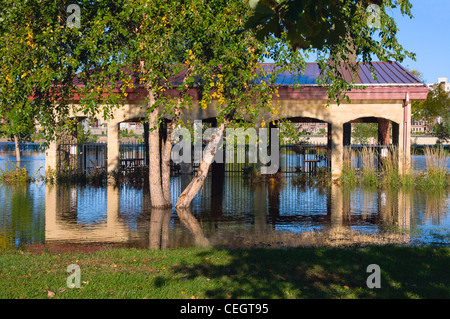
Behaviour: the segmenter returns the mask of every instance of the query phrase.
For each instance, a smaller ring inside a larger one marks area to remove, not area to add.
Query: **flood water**
[[[250,185],[238,174],[230,174],[219,180],[208,179],[189,210],[150,210],[148,190],[129,187],[116,188],[112,187],[48,186],[41,182],[32,183],[26,186],[7,186],[0,183],[0,250],[57,244],[109,245],[124,247],[155,248],[224,245],[231,247],[279,247],[303,245],[335,245],[351,243],[389,243],[450,245],[450,192],[446,190],[421,192],[417,190],[405,191],[355,188],[349,189],[338,186],[323,188],[293,186],[288,176],[282,184],[272,183],[261,185]],[[41,151],[23,151],[21,165],[26,166],[32,174],[44,174],[45,156]],[[189,182],[190,175],[172,177],[172,197],[174,204],[181,191]],[[14,152],[6,150],[0,156],[0,169],[15,161]],[[416,169],[423,169],[426,165],[424,156],[414,156],[413,161]]]

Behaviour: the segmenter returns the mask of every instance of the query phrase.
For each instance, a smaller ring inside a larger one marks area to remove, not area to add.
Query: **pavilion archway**
[[[362,151],[364,150],[370,154],[373,154],[373,165],[375,165],[379,170],[383,164],[384,160],[390,156],[394,159],[398,159],[398,164],[400,164],[399,148],[400,132],[400,124],[387,118],[368,116],[370,117],[360,117],[347,122],[343,124],[343,135],[344,157],[344,162],[356,168],[360,168],[364,165],[368,165],[363,161],[367,161],[367,157],[363,160]],[[372,137],[372,141],[365,143],[359,140],[362,143],[355,143],[359,141],[352,137],[352,134],[355,133],[355,124],[377,124],[376,133]]]
[[[289,125],[293,125],[297,131],[298,135],[298,140],[280,140],[280,166],[282,173],[315,173],[318,168],[326,168],[329,172],[331,169],[331,152],[332,146],[331,135],[331,123],[314,117],[296,116],[269,122],[269,128],[279,128],[284,120],[288,121]],[[310,139],[313,134],[320,134],[326,137],[325,141],[311,141]]]

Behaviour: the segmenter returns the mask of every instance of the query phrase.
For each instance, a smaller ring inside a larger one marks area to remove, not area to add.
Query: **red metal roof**
[[[372,75],[369,63],[358,63],[358,69],[355,80],[355,84],[382,86],[427,86],[397,62],[372,62],[373,69],[376,79]],[[276,84],[282,86],[290,86],[297,83],[301,86],[318,85],[318,80],[320,77],[321,72],[318,63],[308,63],[303,74],[300,75],[287,72],[279,75]],[[353,77],[351,70],[345,63],[338,67],[338,68],[345,81],[350,82]],[[275,66],[271,63],[263,64],[263,68],[268,71]]]
[[[407,93],[411,100],[418,99],[426,99],[428,91],[428,87],[397,62],[372,62],[373,70],[376,75],[376,79],[372,76],[369,63],[358,63],[358,71],[355,79],[355,83],[367,88],[356,88],[347,93],[351,99],[404,99]],[[327,89],[318,85],[317,81],[321,75],[318,63],[308,63],[303,73],[296,74],[287,72],[279,75],[275,84],[280,87],[280,99],[308,100],[328,99]],[[146,90],[139,84],[133,89],[127,89],[126,92],[130,93],[134,92],[139,94],[129,94],[126,100],[136,100],[141,99],[147,95]],[[176,86],[180,85],[186,70],[184,70],[170,80],[175,88],[168,89],[165,93],[175,97],[180,93],[176,90]],[[349,83],[353,76],[349,69],[343,63],[339,69],[345,80]],[[188,91],[195,99],[199,99],[199,91],[194,88]],[[264,63],[260,65],[267,71],[276,66],[272,63]],[[131,75],[134,83],[138,82],[132,73]],[[294,88],[295,83],[302,87],[299,89]],[[82,85],[82,84],[75,79],[75,85]],[[77,93],[74,98],[76,100],[79,98]],[[118,87],[115,92],[120,93]]]

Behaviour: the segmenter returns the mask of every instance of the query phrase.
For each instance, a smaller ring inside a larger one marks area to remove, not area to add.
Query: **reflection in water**
[[[61,243],[102,245],[106,244],[158,249],[179,247],[225,245],[233,247],[316,245],[348,244],[358,242],[393,243],[449,243],[450,218],[449,214],[450,198],[448,190],[432,191],[404,191],[396,189],[379,189],[345,188],[334,185],[324,188],[292,186],[288,177],[282,184],[276,183],[253,185],[247,183],[238,175],[215,175],[207,178],[203,188],[193,201],[192,208],[187,210],[151,210],[148,189],[104,187],[69,187],[32,184],[22,187],[0,186],[0,249],[16,248],[24,245]],[[172,179],[172,198],[174,203],[184,187],[189,183],[190,176],[183,175]]]
[[[46,242],[56,242],[60,241],[74,243],[100,242],[125,243],[129,241],[129,234],[126,225],[120,217],[120,201],[119,190],[112,186],[108,186],[106,192],[97,192],[96,196],[92,198],[92,191],[95,195],[97,189],[91,188],[68,187],[58,186],[47,186],[45,200],[45,238]],[[91,205],[78,207],[85,199],[90,201]],[[84,196],[79,201],[79,192],[83,192]]]
[[[149,226],[150,231],[149,232],[149,248],[154,248],[163,249],[169,247],[169,233],[170,221],[171,209],[156,209],[151,210],[151,216]]]
[[[227,245],[235,247],[249,246],[328,245],[361,242],[386,243],[410,243],[417,240],[437,240],[425,234],[427,230],[422,223],[439,225],[445,233],[448,229],[448,192],[442,191],[436,196],[429,195],[416,196],[416,192],[391,189],[349,189],[334,185],[324,189],[292,186],[288,180],[283,184],[251,185],[245,183],[240,176],[226,176],[220,185],[214,184],[212,179],[208,178],[203,189],[195,199],[191,209],[182,210],[168,209],[151,209],[148,190],[141,189],[106,187],[108,188],[47,187],[45,201],[45,243],[59,242],[76,243],[113,243],[145,248],[166,248],[196,246]],[[189,181],[179,177],[172,180],[174,200]]]
[[[209,247],[211,242],[207,239],[204,234],[203,229],[197,219],[193,215],[190,208],[180,208],[176,210],[179,219],[188,230],[192,233],[194,240],[195,246],[200,247]]]
[[[44,219],[44,215],[40,213],[43,209],[42,204],[39,197],[40,187],[36,185],[17,185],[8,187],[0,185],[0,249],[19,248],[25,245],[33,243],[42,239],[44,235],[45,226]]]

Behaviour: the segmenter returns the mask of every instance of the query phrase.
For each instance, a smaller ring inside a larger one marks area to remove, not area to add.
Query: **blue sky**
[[[399,42],[403,45],[406,50],[416,53],[416,62],[408,59],[400,63],[405,67],[416,70],[422,73],[426,83],[436,83],[438,77],[446,77],[450,79],[450,0],[410,0],[413,5],[412,12],[414,18],[410,19],[406,17],[402,17],[400,13],[396,11],[392,12],[392,16],[396,19],[399,30],[398,36]]]

